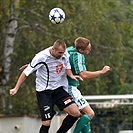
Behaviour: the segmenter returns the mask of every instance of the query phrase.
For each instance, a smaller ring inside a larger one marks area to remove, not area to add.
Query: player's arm
[[[104,74],[110,70],[110,67],[108,66],[104,66],[102,70],[91,72],[93,71],[82,71],[79,73],[82,78],[85,79],[89,79],[97,77],[103,74]]]
[[[74,75],[73,74],[71,70],[72,69],[66,69],[66,74],[70,77],[75,80],[79,80],[83,81],[83,80],[80,76]]]
[[[28,66],[28,65],[29,64],[26,64],[22,66],[18,69],[22,71]]]
[[[26,77],[25,73],[23,72],[22,72],[18,79],[18,80],[14,88],[10,90],[10,95],[12,96],[16,94],[20,87],[23,82],[25,81]]]

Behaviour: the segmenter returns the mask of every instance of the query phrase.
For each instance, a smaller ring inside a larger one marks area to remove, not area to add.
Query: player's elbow
[[[89,79],[89,75],[88,75],[87,71],[82,71],[81,73],[80,71],[80,76],[81,76],[83,80],[85,80]]]
[[[80,75],[84,81],[85,80],[86,80],[90,78],[88,75],[84,74],[80,74]]]

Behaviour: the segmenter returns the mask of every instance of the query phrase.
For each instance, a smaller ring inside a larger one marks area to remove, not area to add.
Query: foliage
[[[14,50],[12,56],[11,54],[12,59],[10,73],[10,80],[6,86],[3,86],[0,84],[0,89],[2,89],[1,97],[3,105],[2,104],[0,112],[4,114],[37,114],[38,112],[36,101],[35,90],[35,74],[31,75],[23,85],[16,96],[12,97],[9,96],[8,92],[15,84],[20,73],[19,68],[21,66],[24,64],[29,63],[36,53],[45,48],[53,44],[54,41],[59,38],[65,41],[68,46],[73,45],[75,39],[79,36],[83,36],[89,38],[91,41],[92,46],[92,50],[90,54],[86,57],[86,62],[88,70],[93,71],[101,69],[105,65],[111,65],[111,71],[107,74],[101,76],[97,78],[86,81],[81,83],[79,87],[84,95],[121,94],[129,94],[133,93],[133,79],[131,75],[133,72],[133,68],[132,64],[133,60],[132,56],[133,50],[133,6],[133,0],[90,0],[82,0],[74,1],[76,0],[66,1],[61,0],[55,1],[45,0],[31,0],[30,2],[25,0],[17,1],[2,0],[2,14],[0,14],[1,21],[0,24],[2,30],[1,35],[0,50],[1,54],[4,49],[5,40],[6,34],[8,28],[9,22],[12,18],[11,13],[11,6],[14,6],[14,15],[17,20],[19,25],[15,41],[14,42]],[[59,7],[63,9],[66,14],[66,18],[64,22],[60,25],[56,25],[52,24],[49,20],[48,15],[50,11],[53,7]],[[2,68],[4,61],[3,53],[0,57],[0,83],[4,75],[2,72]]]
[[[132,122],[133,116],[132,118],[133,113],[132,109],[132,105],[120,105],[122,106],[117,106],[113,108],[95,108],[94,106],[95,110],[96,116],[92,121],[91,125],[92,129],[92,133],[96,133],[94,132],[101,133],[117,133],[121,130],[132,130]]]

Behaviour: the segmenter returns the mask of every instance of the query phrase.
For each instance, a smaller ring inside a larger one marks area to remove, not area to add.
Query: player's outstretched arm
[[[103,70],[95,71],[91,72],[93,71],[84,71],[80,72],[80,76],[84,79],[89,79],[94,78],[106,73],[110,70],[110,67],[109,66],[105,66],[101,69]]]
[[[25,81],[26,77],[26,75],[22,72],[14,88],[9,91],[11,92],[9,92],[11,96],[15,95],[17,92],[22,83]]]

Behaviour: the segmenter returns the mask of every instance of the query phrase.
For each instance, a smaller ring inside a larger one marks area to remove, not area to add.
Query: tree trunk
[[[11,14],[8,28],[5,41],[4,54],[4,65],[3,72],[4,78],[2,80],[2,85],[7,85],[8,82],[10,77],[10,73],[11,61],[11,54],[12,56],[14,45],[13,47],[14,43],[14,42],[16,35],[18,27],[18,19],[17,21],[16,16],[14,8],[14,3],[12,0],[10,8]]]

